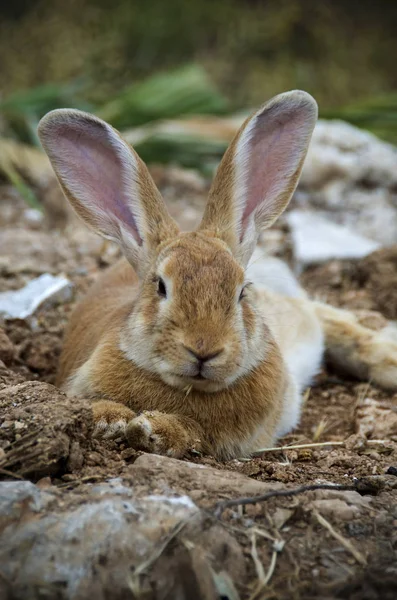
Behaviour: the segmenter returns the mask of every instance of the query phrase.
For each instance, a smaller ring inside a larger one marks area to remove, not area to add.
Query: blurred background
[[[302,88],[313,94],[319,102],[322,117],[340,116],[356,124],[369,128],[387,139],[397,140],[397,71],[395,67],[397,52],[397,3],[386,0],[335,0],[328,2],[313,0],[201,0],[190,4],[182,0],[147,0],[141,3],[134,0],[15,0],[1,5],[0,46],[1,129],[3,134],[34,143],[36,122],[47,110],[60,106],[73,106],[100,112],[118,128],[134,127],[153,120],[192,113],[223,114],[261,104],[266,99],[287,89]]]
[[[348,225],[378,244],[392,244],[397,236],[397,163],[394,145],[397,141],[397,2],[382,0],[335,0],[326,3],[315,0],[203,0],[188,3],[184,0],[68,0],[15,0],[0,5],[0,178],[13,186],[29,207],[54,216],[53,222],[64,223],[56,218],[65,211],[54,190],[52,173],[41,151],[36,132],[38,121],[47,111],[60,107],[74,107],[93,112],[117,127],[151,167],[158,185],[167,194],[168,173],[158,169],[159,165],[191,169],[189,184],[204,198],[209,179],[233,134],[248,112],[276,94],[297,87],[308,91],[319,101],[320,119],[293,207],[309,209],[337,224]],[[288,226],[300,229],[302,224],[292,218]],[[172,183],[189,176],[173,173]],[[375,248],[365,244],[358,254]],[[178,200],[186,190],[182,189],[172,197]],[[315,230],[312,222],[303,225]]]

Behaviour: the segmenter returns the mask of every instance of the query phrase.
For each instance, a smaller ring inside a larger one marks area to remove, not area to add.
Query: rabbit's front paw
[[[113,439],[121,437],[125,437],[125,433],[128,422],[135,418],[135,413],[130,409],[122,404],[111,401],[103,400],[93,403],[93,414],[95,427],[94,428],[93,437],[104,439]]]
[[[181,424],[176,416],[172,415],[168,415],[159,411],[144,411],[142,414],[136,417],[129,422],[124,433],[130,446],[136,449],[177,458],[184,455],[191,445],[189,442],[189,434]]]

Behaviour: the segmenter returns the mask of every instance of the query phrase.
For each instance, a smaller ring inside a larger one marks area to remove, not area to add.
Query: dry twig
[[[309,491],[322,490],[347,491],[356,491],[361,494],[366,493],[373,493],[377,490],[369,485],[367,485],[359,480],[354,483],[349,485],[339,484],[314,484],[304,485],[297,488],[287,489],[280,490],[280,489],[270,491],[260,496],[244,497],[222,501],[216,504],[214,513],[217,518],[220,518],[224,510],[231,507],[249,505],[267,501],[268,500],[275,497],[292,497]]]
[[[364,566],[368,565],[366,559],[361,552],[359,552],[349,540],[345,538],[333,528],[331,524],[319,513],[315,509],[314,514],[318,522],[329,531],[332,536],[343,545],[345,549],[351,553],[358,563]]]
[[[260,595],[269,582],[274,572],[276,564],[278,551],[274,544],[270,564],[267,573],[265,573],[263,566],[259,558],[256,545],[256,538],[255,531],[253,531],[251,537],[251,555],[254,563],[258,578],[258,582],[254,590],[249,599],[250,600],[257,600]]]

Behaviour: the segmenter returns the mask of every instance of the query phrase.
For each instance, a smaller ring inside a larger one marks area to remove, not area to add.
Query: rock
[[[40,229],[44,221],[45,217],[43,213],[39,210],[33,208],[29,208],[23,211],[23,220],[27,227],[33,229]]]
[[[332,259],[354,259],[363,258],[379,248],[380,244],[357,234],[348,227],[327,221],[313,211],[294,210],[289,212],[286,218],[291,229],[291,233],[295,258],[298,263],[303,266],[325,262]]]
[[[0,256],[5,259],[1,263],[1,271],[9,275],[14,275],[19,273],[42,274],[47,272],[54,274],[65,267],[70,255],[70,250],[68,247],[68,242],[66,238],[56,233],[48,233],[28,230],[24,228],[11,227],[3,229],[0,238]]]
[[[350,506],[345,502],[343,500],[337,499],[328,500],[324,499],[325,500],[318,500],[313,502],[311,506],[317,510],[322,515],[329,518],[330,517],[334,518],[337,521],[349,521],[355,517],[360,513],[360,509],[355,506]]]
[[[380,402],[370,398],[366,398],[358,404],[356,411],[356,429],[359,435],[369,437],[376,439],[387,439],[397,441],[397,413],[393,411],[390,407],[384,405]]]
[[[15,349],[13,344],[7,335],[3,328],[0,327],[0,360],[4,362],[7,366],[14,360],[15,354]]]
[[[132,485],[145,484],[148,480],[153,481],[156,489],[161,494],[167,494],[171,489],[175,492],[181,494],[187,494],[200,506],[207,507],[212,506],[219,500],[233,497],[259,495],[271,490],[280,488],[282,484],[273,482],[258,482],[234,471],[227,471],[157,455],[149,454],[143,454],[137,458],[133,464],[128,466],[123,475]]]
[[[11,522],[18,523],[27,512],[32,513],[37,513],[44,510],[55,501],[54,497],[42,491],[35,485],[28,481],[23,481],[19,482],[4,482],[0,483],[0,519],[1,529]]]
[[[275,527],[280,530],[294,514],[294,509],[290,509],[282,507],[278,507],[272,515],[272,521]]]
[[[75,398],[68,398],[51,385],[38,382],[25,382],[4,387],[0,392],[0,445],[5,452],[4,468],[11,469],[24,476],[38,479],[45,476],[56,474],[60,471],[77,470],[81,467],[83,462],[82,449],[89,448],[92,429],[92,412],[89,402]]]
[[[350,491],[317,490],[311,493],[314,499],[309,502],[308,508],[310,511],[314,509],[327,518],[332,518],[336,521],[349,521],[357,516],[364,510],[368,508],[372,500],[370,496],[361,496],[358,492]]]
[[[0,360],[0,390],[7,386],[12,385],[19,383],[24,383],[24,377],[8,368],[6,366],[2,360]]]
[[[366,177],[368,183],[384,185],[391,189],[397,182],[397,151],[395,147],[388,143],[381,140],[369,132],[339,120],[319,120],[316,125],[302,175],[302,185],[318,189],[327,182],[340,178],[349,179],[357,182]]]
[[[24,319],[30,316],[44,303],[49,304],[70,300],[72,291],[72,285],[70,281],[64,277],[56,277],[46,273],[31,281],[22,289],[0,293],[0,312],[6,319]]]
[[[314,131],[299,186],[300,193],[297,194],[293,207],[302,206],[316,210],[318,214],[328,221],[348,226],[356,232],[385,246],[392,244],[397,238],[397,149],[368,132],[341,121],[329,121],[319,120]]]
[[[358,452],[365,450],[368,446],[366,437],[358,434],[353,434],[346,439],[344,445],[347,450],[351,452],[353,451]]]
[[[36,486],[22,482],[0,483],[0,517],[4,525],[0,537],[0,560],[2,567],[2,581],[9,583],[2,594],[3,599],[28,600],[44,597],[73,600],[137,597],[143,597],[147,599],[214,600],[218,599],[216,574],[224,573],[222,577],[239,583],[245,576],[244,557],[238,544],[225,529],[210,519],[186,496],[169,497],[152,495],[136,498],[131,488],[115,481],[64,496],[61,505],[56,501],[57,491],[42,491]],[[45,513],[42,508],[53,501],[52,513]],[[24,519],[18,519],[23,501]],[[1,501],[2,497],[7,497],[6,506]]]

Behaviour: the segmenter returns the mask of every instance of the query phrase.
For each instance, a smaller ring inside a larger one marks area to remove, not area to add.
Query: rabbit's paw
[[[128,422],[135,418],[135,413],[127,407],[119,403],[105,400],[93,403],[93,414],[95,427],[94,428],[93,437],[105,439],[113,439],[121,437],[125,437],[125,433]]]
[[[189,434],[175,415],[170,415],[157,411],[145,411],[130,421],[127,426],[125,432],[126,439],[131,447],[148,452],[178,458],[184,455],[191,445]]]

